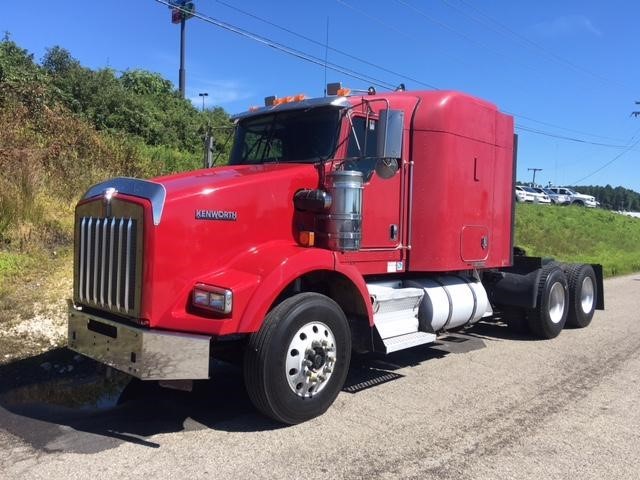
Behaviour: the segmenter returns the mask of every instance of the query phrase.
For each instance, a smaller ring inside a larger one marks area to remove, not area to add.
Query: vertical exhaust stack
[[[316,220],[316,229],[320,246],[333,250],[344,251],[356,251],[360,249],[362,230],[362,206],[363,174],[358,171],[344,170],[346,171],[335,171],[326,175],[325,188],[331,196],[332,200],[328,213],[319,215]]]

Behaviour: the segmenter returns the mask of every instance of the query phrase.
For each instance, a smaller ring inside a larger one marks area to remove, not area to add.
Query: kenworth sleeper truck
[[[152,179],[115,178],[91,187],[76,207],[73,305],[69,314],[69,346],[73,350],[141,379],[171,383],[210,378],[210,359],[229,351],[241,354],[246,388],[257,409],[281,423],[296,424],[322,414],[334,401],[345,381],[352,351],[389,353],[435,342],[441,333],[495,317],[522,326],[541,339],[557,337],[565,325],[586,327],[597,309],[603,309],[602,270],[598,265],[566,264],[527,256],[513,245],[515,160],[516,152],[513,119],[486,101],[453,91],[350,92],[333,83],[324,98],[268,97],[263,106],[235,116],[234,144],[228,165]]]

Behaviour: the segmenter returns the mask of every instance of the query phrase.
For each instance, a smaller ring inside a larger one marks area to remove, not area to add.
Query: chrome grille
[[[114,217],[102,218],[90,216],[78,217],[77,260],[77,282],[76,297],[81,303],[124,314],[134,316],[138,310],[137,299],[136,281],[139,277],[138,252],[138,220],[130,217]]]

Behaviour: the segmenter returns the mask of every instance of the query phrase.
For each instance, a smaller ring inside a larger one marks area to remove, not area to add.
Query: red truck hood
[[[168,176],[155,178],[151,181],[164,185],[167,195],[167,200],[177,200],[186,196],[200,195],[208,195],[230,186],[237,188],[241,185],[258,183],[265,184],[266,179],[274,181],[283,177],[294,178],[299,175],[307,176],[314,168],[311,164],[266,164],[262,165],[242,165],[219,167],[211,169],[204,169]]]

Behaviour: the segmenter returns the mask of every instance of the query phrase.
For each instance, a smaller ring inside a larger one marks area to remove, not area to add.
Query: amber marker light
[[[309,247],[313,247],[315,243],[315,232],[311,231],[301,231],[299,234],[299,242],[302,246]]]

